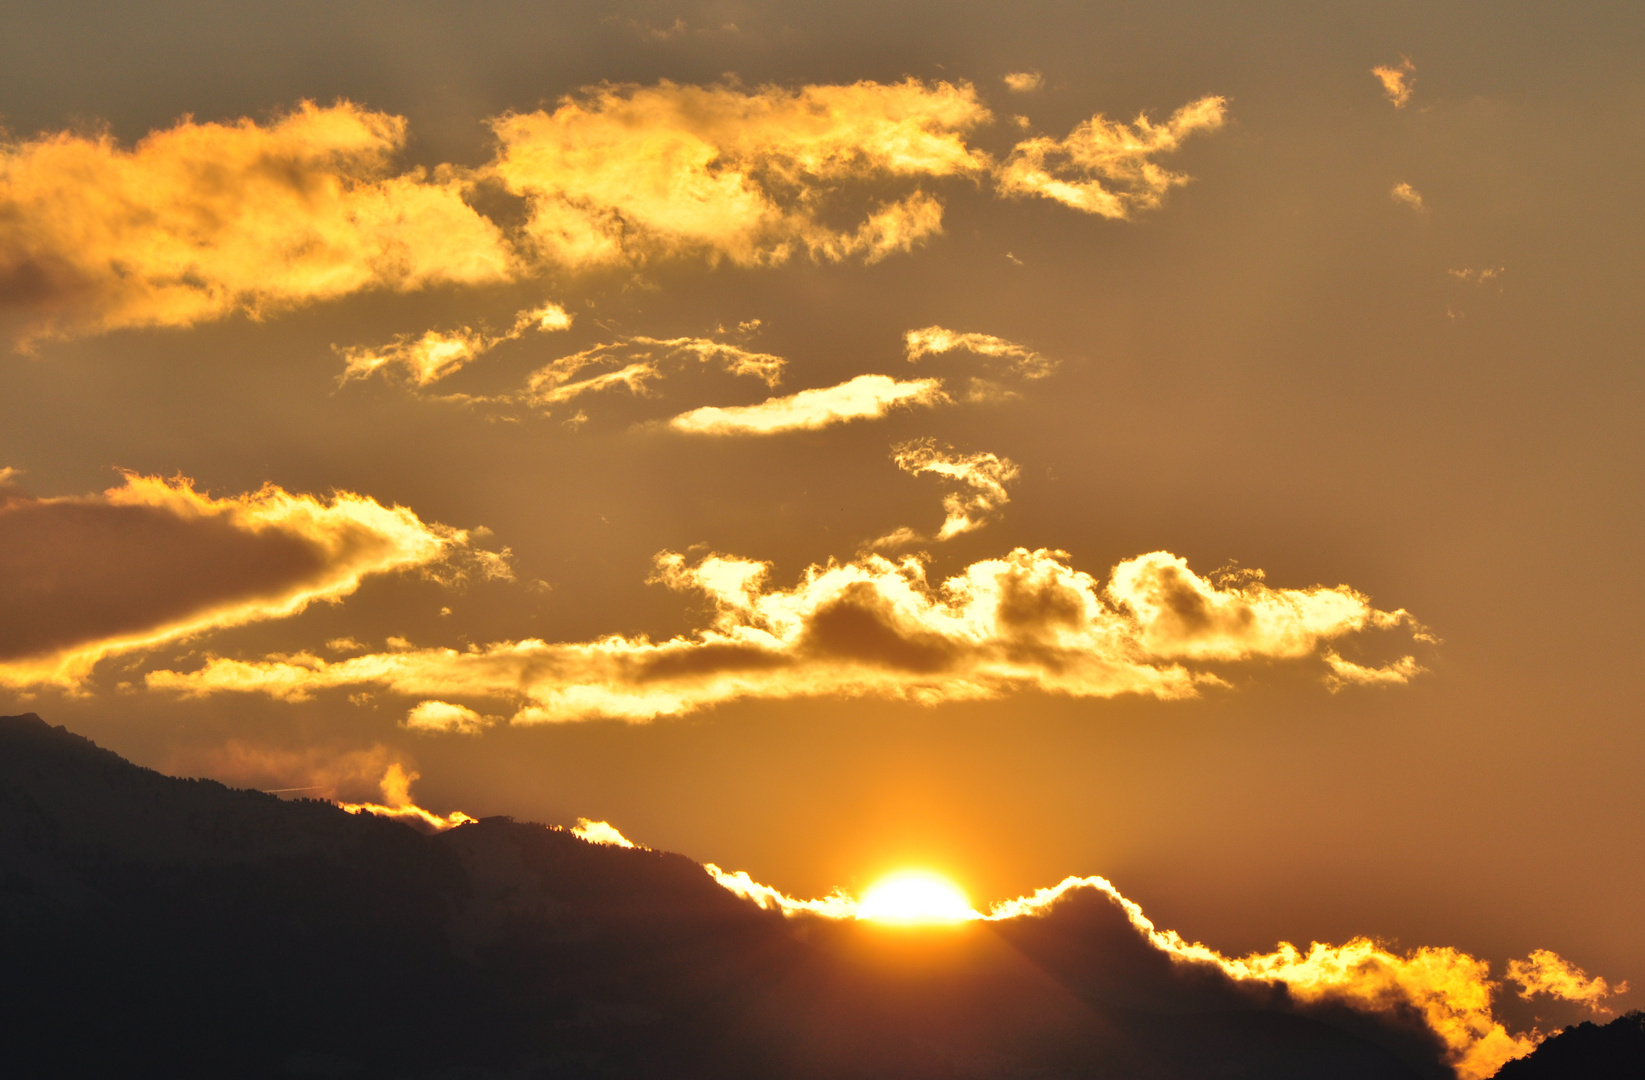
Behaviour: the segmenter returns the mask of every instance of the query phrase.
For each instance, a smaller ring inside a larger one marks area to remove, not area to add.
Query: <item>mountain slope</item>
[[[1071,896],[1043,916],[917,932],[822,920],[787,920],[726,892],[694,861],[669,853],[588,844],[562,830],[492,818],[434,835],[316,801],[294,801],[146,771],[34,716],[0,718],[0,1072],[8,1075],[474,1077],[936,1078],[1089,1076],[1203,1080],[1443,1076],[1431,1038],[1365,1017],[1303,1015],[1284,1001],[1172,963],[1140,937],[1115,904],[1094,894]]]

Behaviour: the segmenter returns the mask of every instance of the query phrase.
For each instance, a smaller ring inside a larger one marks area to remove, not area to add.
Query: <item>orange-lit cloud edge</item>
[[[50,685],[76,692],[99,661],[245,623],[292,616],[316,601],[337,602],[354,592],[368,575],[414,570],[450,583],[471,577],[510,579],[509,555],[474,548],[470,532],[424,521],[404,506],[385,507],[370,497],[338,491],[325,498],[288,492],[270,483],[255,492],[219,498],[197,490],[187,478],[166,479],[126,472],[123,483],[97,496],[33,499],[0,486],[0,527],[23,514],[45,519],[28,538],[35,548],[50,549],[56,533],[71,529],[52,520],[53,514],[111,518],[97,533],[112,550],[145,541],[140,530],[125,538],[120,531],[132,512],[177,531],[204,530],[215,545],[226,539],[277,541],[302,554],[301,571],[260,579],[255,567],[235,566],[239,578],[180,613],[140,620],[140,625],[109,631],[89,625],[76,641],[47,645],[0,660],[0,687],[25,688]],[[14,600],[47,605],[63,602],[53,591],[50,578],[85,568],[68,565],[27,566],[7,588],[27,590],[32,576],[47,579],[42,587]],[[19,602],[17,616],[26,624],[29,615]],[[177,575],[200,569],[178,565]]]
[[[1121,909],[1134,929],[1175,964],[1213,968],[1236,982],[1279,987],[1301,1005],[1332,1004],[1379,1016],[1403,1011],[1419,1017],[1445,1047],[1446,1060],[1461,1080],[1488,1080],[1505,1062],[1528,1054],[1546,1035],[1539,1031],[1512,1033],[1493,1010],[1493,998],[1503,984],[1491,978],[1491,963],[1451,947],[1423,947],[1401,952],[1384,943],[1360,936],[1338,946],[1314,941],[1305,952],[1286,941],[1270,952],[1231,957],[1158,927],[1105,877],[1070,876],[1033,894],[995,903],[986,911],[943,912],[933,923],[981,924],[1042,917],[1071,894],[1097,893]],[[1629,991],[1626,983],[1611,985],[1550,951],[1540,949],[1507,965],[1506,977],[1526,999],[1538,994],[1576,1003],[1603,1015],[1611,1012],[1604,1000]],[[745,871],[729,872],[710,862],[702,867],[722,887],[762,909],[794,919],[876,920],[870,905],[874,887],[858,898],[838,889],[821,899],[797,899],[759,882]],[[459,812],[443,816],[419,808],[410,800],[408,775],[396,764],[382,780],[387,804],[342,804],[346,810],[384,814],[427,828],[448,829],[474,820]],[[567,831],[588,843],[639,848],[610,823],[582,818]]]
[[[1139,693],[1167,700],[1195,697],[1206,687],[1231,687],[1224,675],[1240,663],[1316,660],[1329,687],[1404,683],[1424,670],[1412,653],[1375,666],[1342,657],[1338,649],[1346,639],[1378,631],[1428,645],[1436,640],[1404,610],[1382,611],[1352,587],[1271,588],[1257,570],[1201,576],[1171,552],[1154,552],[1120,562],[1103,582],[1073,567],[1064,551],[1020,549],[972,564],[942,582],[928,581],[925,555],[888,558],[875,554],[809,567],[791,588],[774,587],[767,562],[710,553],[693,562],[672,551],[657,555],[653,582],[706,597],[715,611],[708,627],[663,641],[615,634],[584,642],[506,641],[460,649],[400,647],[330,661],[308,651],[250,660],[210,657],[195,670],[154,670],[144,677],[149,688],[195,696],[244,691],[297,702],[325,690],[362,686],[427,701],[412,708],[407,725],[422,731],[479,731],[486,722],[464,699],[513,703],[512,724],[613,718],[639,723],[739,700],[871,696],[924,703],[996,699],[1028,691],[1093,698]]]
[[[925,186],[955,180],[990,182],[999,196],[1044,198],[1087,213],[1120,220],[1151,208],[1187,179],[1157,163],[1190,135],[1220,128],[1227,106],[1219,96],[1194,101],[1158,125],[1144,115],[1128,126],[1094,115],[1061,140],[1042,135],[1021,141],[1000,161],[967,140],[994,118],[970,82],[781,86],[607,85],[584,89],[547,109],[492,118],[496,155],[481,167],[396,168],[408,132],[405,119],[344,101],[326,107],[307,101],[268,123],[182,121],[124,148],[109,135],[54,132],[0,143],[0,292],[22,320],[14,335],[21,344],[134,327],[182,327],[240,312],[253,318],[366,290],[497,284],[689,257],[768,267],[797,258],[874,261],[912,249],[942,231],[943,204]],[[491,347],[498,337],[465,328],[344,354],[353,375],[394,361],[424,380]],[[475,196],[489,189],[524,200],[525,222],[507,230],[474,208]],[[842,210],[855,224],[830,226]]]

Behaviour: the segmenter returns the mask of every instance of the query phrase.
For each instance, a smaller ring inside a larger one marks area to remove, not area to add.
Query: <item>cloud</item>
[[[1010,500],[1006,485],[1018,477],[1018,467],[1008,459],[986,452],[967,455],[956,455],[951,447],[939,449],[933,439],[927,438],[899,444],[893,448],[893,461],[903,470],[912,474],[933,473],[970,490],[948,492],[942,502],[947,517],[933,538],[939,542],[979,529],[996,517]],[[902,528],[869,544],[870,549],[884,550],[925,539],[911,530]]]
[[[1398,109],[1403,108],[1410,101],[1414,88],[1415,64],[1407,57],[1402,57],[1399,66],[1376,66],[1371,69],[1371,73],[1381,85],[1385,97]]]
[[[1156,926],[1106,878],[1073,876],[1031,895],[999,903],[977,918],[1009,931],[1054,919],[1074,903],[1118,908],[1133,933],[1169,961],[1178,996],[1186,996],[1188,986],[1204,981],[1193,973],[1221,975],[1240,987],[1284,992],[1277,1002],[1304,1010],[1338,1007],[1399,1022],[1405,1017],[1416,1018],[1442,1044],[1445,1059],[1461,1080],[1486,1080],[1507,1061],[1530,1052],[1539,1040],[1537,1034],[1515,1035],[1493,1013],[1492,998],[1499,985],[1490,978],[1490,963],[1450,947],[1425,947],[1401,953],[1367,938],[1355,938],[1340,946],[1314,942],[1306,952],[1283,942],[1274,951],[1233,958]],[[710,863],[704,867],[724,888],[764,909],[788,916],[851,920],[860,917],[860,899],[839,890],[820,900],[795,899],[741,871],[730,873]],[[1603,980],[1591,980],[1553,953],[1538,950],[1528,961],[1509,961],[1509,979],[1524,982],[1593,1006],[1607,991]],[[1127,986],[1126,996],[1135,997],[1140,987]]]
[[[604,821],[597,821],[586,818],[579,818],[577,822],[569,831],[575,836],[589,843],[627,848],[633,848],[637,846],[621,834],[615,827]]]
[[[21,341],[150,326],[184,326],[242,311],[256,317],[281,309],[373,288],[414,289],[437,284],[480,284],[508,280],[517,273],[516,258],[498,227],[464,202],[465,180],[453,170],[392,172],[389,163],[405,142],[405,120],[344,102],[324,108],[305,101],[289,114],[264,125],[246,119],[230,124],[182,122],[122,149],[111,136],[59,133],[0,146],[0,308],[22,313]]]
[[[267,485],[255,492],[218,499],[197,491],[187,478],[169,480],[127,473],[122,484],[93,497],[43,499],[0,495],[0,611],[0,685],[77,685],[100,659],[214,629],[295,614],[316,600],[335,601],[352,593],[366,575],[414,568],[447,581],[463,576],[508,577],[507,555],[474,550],[467,532],[423,521],[407,508],[385,507],[368,497],[342,491],[323,499]]]
[[[395,759],[393,751],[380,743],[364,749],[341,750],[331,746],[311,745],[296,749],[264,745],[233,738],[220,746],[174,752],[168,760],[167,771],[192,775],[206,775],[231,785],[332,800],[374,789]]]
[[[1422,195],[1408,183],[1400,182],[1391,189],[1390,195],[1395,201],[1403,203],[1418,211],[1425,211],[1426,207]]]
[[[587,642],[508,641],[462,651],[442,648],[407,649],[331,661],[306,652],[252,661],[211,658],[195,671],[150,671],[147,686],[198,696],[235,690],[297,701],[329,688],[369,686],[404,695],[482,697],[515,702],[514,724],[606,718],[646,721],[741,699],[873,696],[929,703],[1000,698],[1028,691],[1097,698],[1136,693],[1166,699],[1194,697],[1203,686],[1228,686],[1216,668],[1241,662],[1319,659],[1327,644],[1370,630],[1422,632],[1405,611],[1382,612],[1349,586],[1272,589],[1255,572],[1204,579],[1173,554],[1158,551],[1117,564],[1105,585],[1068,564],[1065,552],[1017,549],[1005,557],[978,562],[933,586],[920,556],[891,560],[875,555],[809,568],[792,589],[771,588],[768,563],[711,554],[690,565],[679,553],[659,554],[654,581],[707,597],[715,612],[708,627],[660,642],[615,634]]]
[[[1604,997],[1628,992],[1628,983],[1621,983],[1613,988],[1601,977],[1590,978],[1584,970],[1548,950],[1533,950],[1525,961],[1515,960],[1508,963],[1508,980],[1519,985],[1521,997],[1528,998],[1540,994],[1583,1004],[1596,1012],[1607,1013],[1612,1012],[1602,1004]]]
[[[755,377],[771,388],[780,383],[786,362],[782,357],[707,338],[685,337],[662,339],[635,335],[613,343],[601,343],[551,362],[531,373],[521,393],[488,399],[467,399],[515,402],[547,410],[589,393],[624,385],[635,395],[648,393],[649,384],[664,377],[666,369],[694,361],[701,365],[716,365],[732,375]],[[615,368],[584,378],[577,378],[584,370],[597,367]]]
[[[491,124],[502,147],[486,173],[530,205],[525,231],[540,258],[571,268],[634,263],[658,257],[697,254],[742,265],[772,265],[802,253],[831,261],[859,255],[870,261],[913,247],[941,229],[941,204],[919,190],[886,202],[866,202],[864,186],[984,173],[991,161],[966,144],[965,133],[992,119],[969,84],[909,80],[896,84],[809,85],[796,89],[687,86],[664,81],[654,86],[604,85],[563,100],[554,111],[507,114]],[[824,221],[854,217],[857,224],[836,227]]]
[[[1040,89],[1044,82],[1042,75],[1036,71],[1009,73],[1002,77],[1002,81],[1010,92],[1017,93],[1026,93]]]
[[[442,831],[477,820],[460,810],[443,816],[420,807],[411,798],[410,787],[421,775],[415,772],[407,772],[398,761],[388,767],[380,782],[384,803],[363,802],[359,803],[339,802],[337,806],[350,813],[367,813],[390,818],[427,830]]]
[[[437,700],[426,700],[413,707],[408,713],[404,726],[413,732],[477,734],[492,723],[495,718],[483,716],[474,710],[466,707]]]
[[[399,335],[388,345],[377,347],[359,346],[333,349],[345,360],[344,382],[399,367],[418,386],[425,386],[448,376],[499,344],[519,338],[532,329],[545,332],[568,329],[573,319],[561,305],[549,303],[519,312],[509,330],[495,335],[465,327],[453,332],[430,330],[417,337]]]
[[[1324,660],[1331,670],[1331,674],[1326,678],[1326,686],[1334,692],[1350,685],[1403,685],[1419,674],[1425,673],[1427,669],[1418,664],[1414,656],[1406,655],[1380,667],[1368,667],[1344,659],[1333,651],[1327,650],[1323,655]]]
[[[1190,134],[1219,129],[1225,120],[1226,99],[1208,96],[1179,108],[1164,124],[1156,125],[1144,113],[1131,125],[1108,121],[1100,114],[1077,125],[1063,141],[1043,136],[1019,142],[995,173],[999,190],[1008,195],[1045,197],[1082,211],[1113,219],[1127,219],[1136,211],[1158,207],[1168,189],[1189,182],[1187,176],[1165,170],[1153,161],[1155,156],[1176,150]]]
[[[832,387],[804,390],[788,396],[771,398],[755,406],[703,407],[674,417],[668,424],[675,430],[695,434],[720,435],[766,435],[798,430],[813,430],[852,420],[880,418],[899,405],[934,405],[948,402],[940,379],[896,380],[886,375],[862,375]]]
[[[987,334],[954,331],[934,325],[905,333],[906,358],[912,363],[927,355],[962,350],[988,357],[1006,359],[1013,374],[1030,379],[1041,378],[1051,373],[1059,365],[1029,347]]]

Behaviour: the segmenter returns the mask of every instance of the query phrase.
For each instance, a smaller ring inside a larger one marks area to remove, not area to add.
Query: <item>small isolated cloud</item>
[[[1409,206],[1418,211],[1425,211],[1426,207],[1422,195],[1408,183],[1399,182],[1390,190],[1390,197],[1396,201]]]
[[[614,826],[604,821],[597,821],[586,818],[579,818],[577,822],[569,831],[575,836],[589,843],[627,848],[633,848],[637,846],[621,834]]]
[[[1535,950],[1524,960],[1509,961],[1507,979],[1520,987],[1520,996],[1528,999],[1536,995],[1545,995],[1586,1005],[1595,1012],[1608,1013],[1612,1011],[1602,1004],[1606,997],[1628,992],[1628,985],[1624,982],[1613,987],[1602,977],[1589,977],[1584,970],[1548,950]]]
[[[585,394],[624,385],[634,394],[645,394],[650,383],[664,377],[666,368],[692,361],[702,365],[716,365],[732,375],[755,377],[771,388],[780,383],[786,361],[781,357],[706,338],[686,337],[662,339],[636,335],[611,344],[600,344],[555,360],[530,374],[524,390],[512,400],[545,410]],[[590,368],[608,368],[592,376],[577,377]]]
[[[1019,142],[994,174],[1000,191],[1007,195],[1046,197],[1078,210],[1113,219],[1128,219],[1134,212],[1159,207],[1167,190],[1188,183],[1188,176],[1168,171],[1157,164],[1154,157],[1175,151],[1192,134],[1217,130],[1225,122],[1226,100],[1213,95],[1181,107],[1164,124],[1155,124],[1144,113],[1131,125],[1109,121],[1099,114],[1077,125],[1064,140],[1042,136]]]
[[[304,101],[292,113],[263,125],[246,118],[231,124],[182,122],[124,149],[109,135],[61,133],[0,145],[0,308],[22,313],[22,341],[135,327],[189,325],[240,311],[256,315],[373,288],[414,289],[437,284],[478,284],[508,280],[518,272],[516,256],[496,225],[464,202],[465,182],[449,170],[393,172],[389,165],[406,140],[405,120],[344,102],[326,108]]]
[[[478,734],[493,722],[494,718],[483,716],[474,710],[464,706],[437,700],[426,700],[413,707],[408,713],[404,725],[409,730],[428,733]]]
[[[368,813],[398,820],[425,830],[442,831],[476,821],[473,817],[461,811],[454,811],[447,815],[440,815],[416,805],[411,796],[410,787],[421,775],[415,772],[407,772],[398,761],[388,767],[380,781],[383,803],[363,802],[359,803],[339,802],[339,807],[350,813]]]
[[[1485,285],[1497,280],[1505,273],[1505,267],[1501,266],[1496,267],[1468,268],[1454,268],[1447,271],[1449,276],[1461,282]]]
[[[1423,632],[1404,611],[1382,612],[1349,586],[1273,589],[1254,572],[1214,579],[1198,576],[1177,556],[1160,551],[1119,563],[1105,584],[1070,566],[1063,552],[1017,549],[1005,557],[980,561],[933,585],[919,556],[893,561],[877,555],[809,568],[791,589],[770,588],[768,563],[711,554],[692,564],[670,551],[657,556],[656,582],[706,596],[715,610],[708,627],[664,641],[614,635],[583,642],[509,641],[464,651],[439,648],[383,652],[333,661],[306,653],[250,661],[210,658],[196,671],[151,671],[148,686],[197,696],[234,690],[299,701],[323,689],[366,686],[415,697],[483,697],[517,702],[514,723],[557,722],[607,717],[642,722],[736,700],[872,696],[924,702],[995,699],[1027,691],[1100,698],[1135,693],[1166,699],[1194,697],[1204,686],[1227,686],[1217,668],[1247,662],[1319,660],[1329,644],[1373,629]]]
[[[904,335],[907,360],[914,362],[925,356],[960,350],[987,357],[1006,360],[1010,373],[1028,379],[1038,379],[1050,374],[1059,365],[1029,347],[987,334],[955,331],[935,325],[909,331]],[[1006,257],[1019,262],[1008,253]]]
[[[783,397],[774,397],[753,406],[703,407],[674,417],[668,425],[675,430],[693,434],[716,435],[768,435],[799,430],[814,430],[845,422],[882,417],[897,406],[934,405],[949,401],[938,378],[900,381],[884,375],[862,375],[832,387],[805,390]]]
[[[1371,74],[1380,83],[1385,97],[1398,109],[1408,104],[1413,94],[1415,78],[1415,64],[1407,57],[1402,57],[1398,66],[1376,66],[1371,69]]]
[[[466,327],[450,332],[430,330],[417,337],[401,335],[388,345],[377,347],[359,346],[335,349],[346,363],[342,381],[366,377],[381,371],[399,369],[418,386],[426,386],[454,373],[497,345],[523,336],[528,330],[553,331],[568,329],[573,319],[561,305],[551,303],[519,312],[509,330],[495,335]]]
[[[932,539],[939,542],[979,529],[997,517],[1009,500],[1007,485],[1018,477],[1018,467],[1008,459],[987,452],[965,455],[956,454],[951,447],[939,448],[933,439],[927,438],[901,444],[893,448],[893,460],[901,469],[912,474],[930,473],[958,485],[962,490],[947,492],[942,502],[947,517]],[[904,527],[869,544],[870,550],[887,550],[928,539]]]
[[[1035,71],[1007,73],[1002,80],[1009,91],[1016,93],[1027,93],[1040,89],[1044,82],[1042,75]]]
[[[0,611],[0,685],[77,685],[102,657],[154,646],[205,631],[294,614],[317,600],[335,601],[352,593],[366,575],[416,568],[436,577],[509,576],[506,555],[474,550],[467,532],[423,521],[407,508],[385,507],[366,496],[340,491],[325,499],[289,493],[271,484],[249,494],[220,498],[196,491],[189,479],[167,480],[127,473],[122,485],[92,497],[39,499],[16,495],[0,498]]]
[[[1414,677],[1427,671],[1410,655],[1401,657],[1384,665],[1373,667],[1361,665],[1344,659],[1333,651],[1327,651],[1322,657],[1330,669],[1330,674],[1326,679],[1326,686],[1334,692],[1349,686],[1402,685],[1409,682]],[[1416,636],[1420,639],[1426,636],[1419,632]]]

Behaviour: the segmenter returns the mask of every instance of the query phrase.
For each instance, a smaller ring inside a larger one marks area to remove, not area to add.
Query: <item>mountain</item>
[[[0,1074],[8,1076],[478,1078],[645,1077],[787,1080],[1127,1077],[1166,1080],[1446,1077],[1435,1042],[1422,1031],[1355,1014],[1308,1013],[1214,974],[1173,963],[1138,934],[1117,904],[1092,890],[1070,895],[1042,915],[921,931],[809,918],[786,919],[727,892],[698,864],[678,854],[590,844],[560,829],[494,817],[436,834],[332,806],[160,775],[30,715],[0,718]]]
[[[1587,1022],[1569,1027],[1545,1040],[1527,1057],[1509,1062],[1498,1072],[1496,1080],[1645,1080],[1645,1011],[1635,1010],[1602,1025]]]

